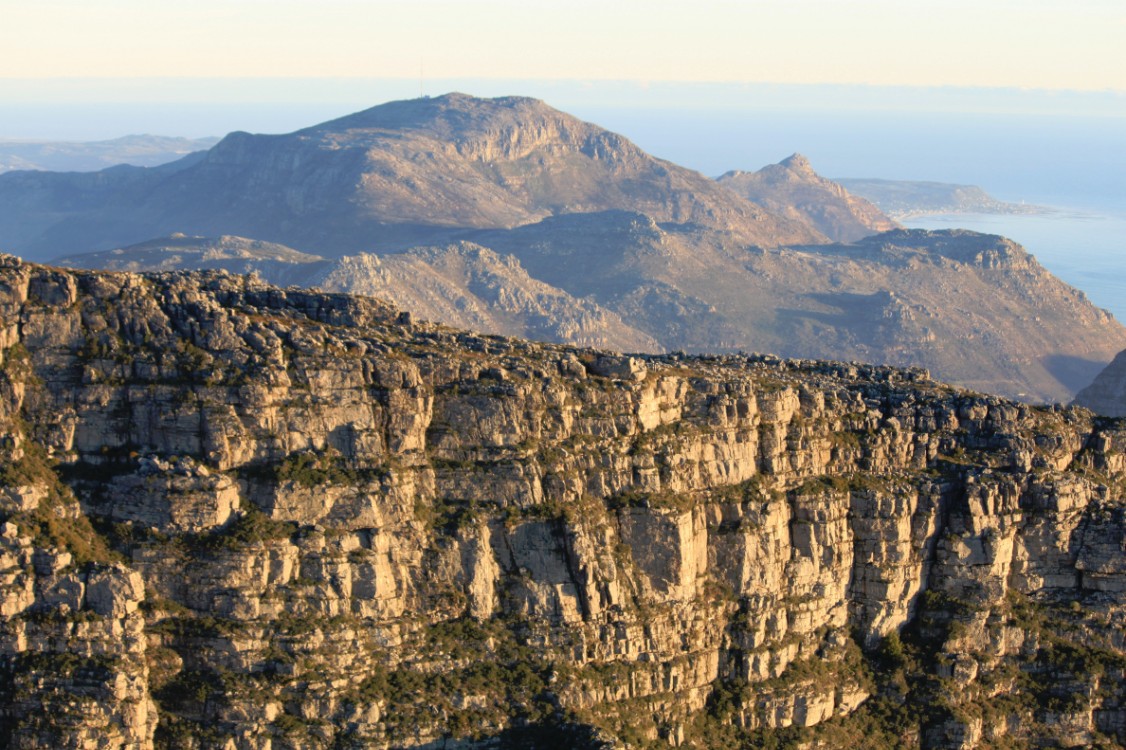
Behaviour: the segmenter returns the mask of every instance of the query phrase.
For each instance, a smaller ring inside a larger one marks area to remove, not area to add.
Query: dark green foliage
[[[0,512],[0,522],[11,520],[27,533],[31,532],[36,548],[59,549],[71,553],[74,564],[107,563],[119,560],[105,539],[95,530],[87,516],[79,511],[78,505],[69,488],[60,483],[50,462],[42,448],[32,443],[25,443],[23,456],[16,461],[0,462],[0,487],[34,487],[45,491],[45,495],[34,508],[5,515]]]
[[[154,697],[165,710],[178,714],[196,716],[202,714],[207,703],[226,704],[226,685],[221,675],[215,671],[184,670],[155,693]]]
[[[411,737],[412,727],[438,719],[450,738],[481,738],[500,734],[505,727],[531,728],[558,720],[556,707],[548,689],[553,668],[536,649],[522,644],[521,623],[495,620],[480,623],[470,618],[462,618],[427,626],[422,635],[425,640],[424,652],[457,666],[437,673],[406,664],[391,668],[376,664],[358,688],[355,699],[361,702],[381,701],[385,703],[388,728],[393,737]],[[458,708],[462,698],[472,698],[467,707]]]

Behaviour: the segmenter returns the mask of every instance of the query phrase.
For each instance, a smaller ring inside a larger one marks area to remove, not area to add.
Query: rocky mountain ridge
[[[302,251],[331,257],[360,252],[399,250],[415,245],[446,242],[466,228],[503,228],[534,222],[556,214],[622,209],[646,212],[658,220],[722,228],[762,247],[825,240],[808,225],[771,214],[696,172],[650,156],[622,137],[529,98],[513,97],[485,100],[458,93],[439,97],[389,103],[284,136],[232,132],[204,154],[152,169],[120,167],[90,175],[23,173],[0,175],[0,246],[35,261],[67,253],[107,250],[175,232],[208,236],[234,234],[287,245]]]
[[[777,164],[767,166],[756,172],[731,171],[719,177],[717,181],[740,195],[777,214],[810,224],[833,242],[849,242],[900,227],[868,200],[850,194],[846,188],[817,174],[806,157],[796,153]]]
[[[1070,746],[1113,747],[1126,742],[1124,615],[1126,588],[1126,427],[1079,410],[1037,408],[942,386],[921,371],[743,356],[641,358],[467,333],[413,322],[379,301],[276,287],[217,271],[139,276],[67,271],[0,258],[0,729],[9,747],[169,748],[718,747],[779,745],[948,748]]]
[[[1126,343],[1126,330],[1077,291],[1057,280],[1016,244],[999,237],[966,232],[893,231],[851,243],[766,250],[746,247],[730,233],[662,223],[636,212],[615,211],[561,216],[516,229],[469,232],[460,243],[382,255],[350,256],[336,261],[284,262],[215,251],[214,242],[203,238],[155,241],[122,250],[58,259],[63,265],[126,270],[213,267],[259,272],[268,281],[374,295],[393,300],[420,318],[480,331],[638,352],[676,351],[707,352],[759,351],[800,358],[846,358],[903,366],[923,366],[950,382],[1032,401],[1070,401]],[[302,257],[290,250],[289,261]]]

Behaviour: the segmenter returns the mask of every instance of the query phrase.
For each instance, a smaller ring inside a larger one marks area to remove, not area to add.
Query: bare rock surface
[[[872,203],[864,198],[850,194],[843,186],[817,174],[806,157],[796,153],[777,164],[769,165],[755,172],[733,171],[723,174],[717,181],[742,196],[777,214],[810,224],[833,242],[849,242],[900,227]]]
[[[61,271],[2,257],[0,263],[0,611],[0,738],[8,747],[163,748],[639,747],[844,746],[940,748],[1078,746],[1113,747],[1126,743],[1126,458],[1126,426],[1079,409],[1035,407],[938,384],[925,371],[762,356],[621,355],[404,322],[399,309],[373,299],[286,289],[218,271],[145,275]]]

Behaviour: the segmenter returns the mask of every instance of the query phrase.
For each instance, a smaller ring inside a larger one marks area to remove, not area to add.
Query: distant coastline
[[[1047,215],[1057,210],[1047,206],[1022,203],[1014,203],[998,200],[977,186],[929,181],[911,181],[865,178],[837,178],[836,181],[852,193],[872,202],[891,218],[897,221],[940,215]]]

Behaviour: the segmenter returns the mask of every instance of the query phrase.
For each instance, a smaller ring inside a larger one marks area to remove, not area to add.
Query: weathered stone
[[[588,352],[399,323],[396,310],[374,301],[277,289],[225,274],[153,276],[73,274],[74,300],[57,272],[0,262],[0,289],[37,285],[34,316],[75,315],[82,325],[52,339],[40,325],[26,365],[0,372],[0,452],[16,481],[0,487],[6,518],[0,530],[0,660],[17,667],[3,715],[17,744],[151,748],[156,721],[239,748],[437,745],[500,735],[530,711],[563,712],[612,741],[615,730],[697,745],[708,721],[739,732],[844,721],[873,693],[933,703],[934,724],[907,730],[926,747],[973,747],[1001,733],[1018,744],[1123,741],[1122,624],[1126,605],[1125,429],[1080,410],[1035,409],[934,384],[924,374],[851,363],[794,362],[756,356],[615,359],[625,377],[587,376]],[[902,685],[883,671],[901,630],[935,667]],[[1002,709],[1010,693],[1034,706],[1079,706],[976,720],[977,707]],[[60,666],[19,671],[32,653]],[[0,324],[25,313],[16,293]],[[947,695],[926,692],[926,685],[953,685]]]

